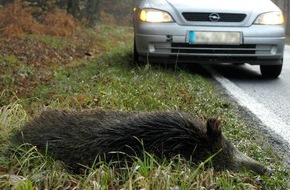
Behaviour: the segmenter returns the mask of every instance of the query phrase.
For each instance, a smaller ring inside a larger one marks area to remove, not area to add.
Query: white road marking
[[[288,143],[287,147],[289,151],[290,149],[290,127],[280,118],[272,112],[266,108],[263,104],[260,103],[256,100],[251,97],[236,85],[226,78],[221,75],[213,69],[208,66],[204,66],[211,74],[215,80],[219,82],[228,92],[241,106],[245,107],[250,110],[253,114],[255,114],[258,119],[263,122],[263,123],[267,128],[267,130],[269,130],[273,132],[277,135],[281,137],[284,141]]]

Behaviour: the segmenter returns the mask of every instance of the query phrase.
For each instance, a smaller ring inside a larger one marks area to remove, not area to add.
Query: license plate
[[[202,31],[189,31],[188,34],[188,43],[193,44],[223,44],[236,45],[241,44],[241,38],[242,40],[241,32],[216,32],[206,31],[208,32]]]

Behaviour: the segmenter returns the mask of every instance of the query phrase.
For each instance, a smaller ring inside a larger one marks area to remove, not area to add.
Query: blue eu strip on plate
[[[189,43],[194,43],[195,39],[195,33],[192,31],[190,31],[189,34]]]

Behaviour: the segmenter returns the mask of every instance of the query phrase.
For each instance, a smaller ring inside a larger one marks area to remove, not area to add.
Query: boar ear
[[[206,124],[207,128],[207,134],[211,136],[214,136],[212,135],[216,136],[221,134],[222,133],[221,126],[221,121],[217,119],[213,118],[209,118],[211,119],[208,119]]]

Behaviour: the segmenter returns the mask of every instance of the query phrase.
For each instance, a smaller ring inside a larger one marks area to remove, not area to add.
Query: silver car
[[[283,57],[285,41],[285,28],[283,16],[281,10],[270,0],[135,0],[134,17],[134,58],[135,62],[141,62],[153,60],[159,60],[163,62],[222,63],[229,63],[238,64],[247,63],[260,66],[262,76],[274,78],[279,76],[281,72],[283,64]]]

